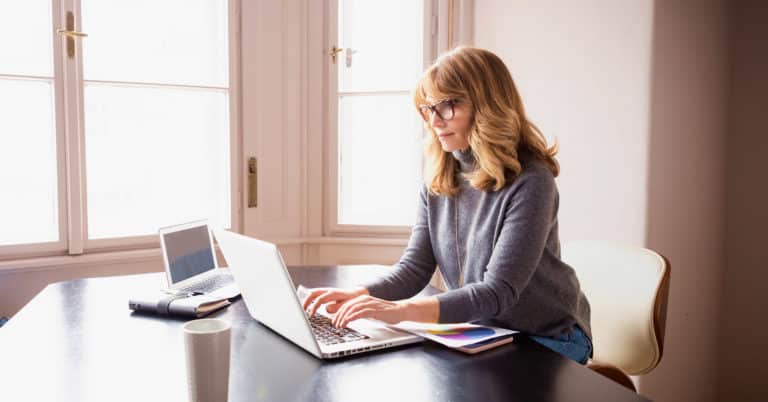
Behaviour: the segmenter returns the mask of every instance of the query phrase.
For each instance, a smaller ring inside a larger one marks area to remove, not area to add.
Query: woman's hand
[[[370,296],[368,291],[364,286],[350,289],[332,288],[318,288],[310,290],[303,303],[303,308],[308,311],[310,317],[315,314],[320,306],[325,305],[328,313],[335,314],[332,321],[333,325],[339,328],[346,327],[350,321],[365,318],[376,319],[390,324],[394,324],[404,321],[437,322],[439,315],[439,302],[435,296],[425,298],[394,301],[389,301]]]
[[[344,328],[352,321],[364,318],[373,318],[390,324],[394,324],[408,320],[411,315],[412,306],[406,300],[396,301],[388,301],[365,294],[356,297],[344,303],[333,318],[333,325],[339,328]]]
[[[352,289],[332,288],[319,288],[311,289],[308,294],[303,303],[303,309],[308,312],[310,317],[314,315],[320,306],[325,305],[328,312],[332,314],[337,312],[342,305],[351,299],[359,296],[368,294],[367,288],[361,287],[357,287]],[[307,310],[311,307],[311,310]]]

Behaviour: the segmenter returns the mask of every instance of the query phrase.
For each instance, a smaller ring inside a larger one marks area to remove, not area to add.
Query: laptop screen
[[[163,234],[163,238],[170,276],[172,285],[212,269],[216,269],[211,243],[209,230],[207,225],[203,225]]]

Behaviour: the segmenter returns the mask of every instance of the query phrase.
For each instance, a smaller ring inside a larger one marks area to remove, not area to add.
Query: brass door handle
[[[67,54],[70,59],[74,58],[75,50],[75,38],[81,38],[89,36],[83,32],[74,31],[75,27],[74,14],[71,12],[66,12],[66,28],[59,28],[55,31],[57,35],[64,36],[67,38],[66,42]]]
[[[248,207],[253,208],[258,206],[258,185],[257,181],[258,175],[257,159],[254,157],[250,157],[248,160],[247,172],[248,198]]]
[[[60,28],[56,30],[57,34],[69,37],[69,38],[82,37],[87,37],[88,35],[87,33],[75,31],[68,30]]]
[[[336,63],[336,59],[338,54],[344,51],[344,48],[340,48],[335,45],[331,48],[329,54],[331,57],[334,64]]]

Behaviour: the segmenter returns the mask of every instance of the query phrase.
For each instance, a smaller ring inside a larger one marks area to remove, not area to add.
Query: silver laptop
[[[161,227],[159,234],[169,293],[206,294],[211,294],[225,298],[231,298],[239,295],[239,290],[229,270],[217,266],[211,233],[206,221],[198,221],[162,228]]]
[[[374,320],[363,319],[354,321],[346,329],[338,329],[332,326],[328,315],[322,312],[309,319],[305,311],[281,256],[275,245],[267,242],[223,230],[214,230],[214,234],[241,291],[243,299],[251,316],[282,336],[319,358],[329,359],[423,341],[420,337],[391,328],[384,324]]]

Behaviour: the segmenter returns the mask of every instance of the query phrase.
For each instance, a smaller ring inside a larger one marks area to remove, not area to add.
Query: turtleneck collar
[[[470,147],[468,147],[464,150],[456,150],[452,152],[454,159],[459,162],[459,166],[462,173],[466,173],[470,172],[475,169],[475,165],[476,161]]]

